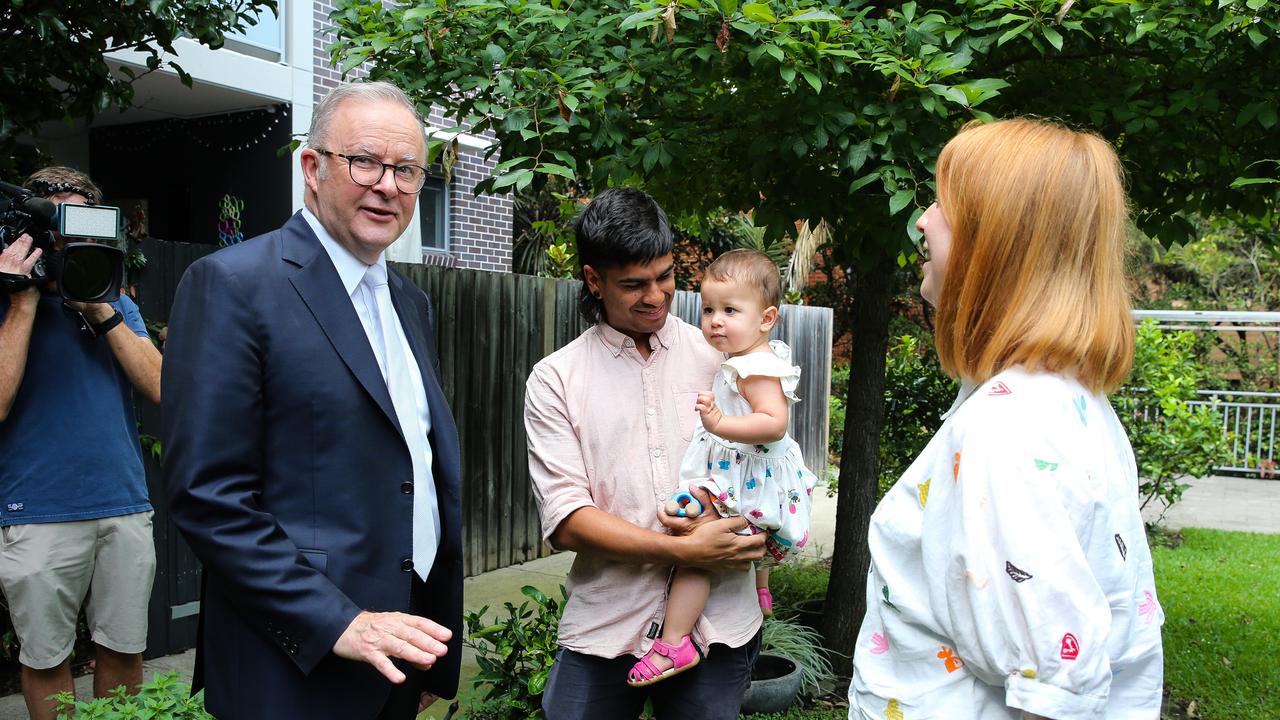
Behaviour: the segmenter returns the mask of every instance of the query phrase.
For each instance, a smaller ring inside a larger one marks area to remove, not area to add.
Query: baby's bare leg
[[[661,639],[671,645],[679,645],[683,637],[691,633],[694,626],[704,610],[709,594],[710,584],[709,573],[698,568],[681,567],[676,570],[668,600]],[[651,657],[651,662],[661,670],[666,670],[674,664],[669,658],[655,653]]]

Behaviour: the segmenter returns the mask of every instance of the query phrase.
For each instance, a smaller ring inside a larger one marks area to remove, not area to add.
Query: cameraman
[[[151,342],[137,307],[125,294],[113,303],[64,303],[52,278],[44,287],[29,287],[0,298],[0,580],[20,647],[22,690],[32,719],[54,718],[50,694],[74,690],[69,659],[75,641],[78,612],[88,595],[87,616],[95,651],[94,695],[102,697],[121,684],[135,690],[142,681],[142,657],[147,635],[147,613],[155,566],[152,522],[131,392],[134,387],[150,401],[159,403],[161,356]],[[86,175],[70,168],[52,167],[35,172],[23,186],[54,203],[96,204],[102,193]],[[25,234],[0,253],[0,272],[29,276],[41,252]],[[55,236],[54,250],[62,249],[63,238]]]

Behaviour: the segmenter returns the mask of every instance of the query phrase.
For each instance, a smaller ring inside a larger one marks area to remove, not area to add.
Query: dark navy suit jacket
[[[391,685],[369,665],[337,658],[330,649],[360,610],[413,612],[452,629],[448,653],[425,675],[422,689],[446,698],[456,695],[462,639],[462,575],[459,447],[454,423],[441,388],[431,308],[425,294],[398,273],[390,272],[390,295],[420,368],[430,409],[434,475],[442,525],[441,542],[420,606],[411,608],[412,464],[387,388],[363,327],[327,253],[299,213],[281,229],[211,254],[192,265],[181,280],[172,311],[163,374],[164,465],[172,518],[206,568],[195,685],[206,689],[206,707],[218,718],[374,718],[386,701]]]

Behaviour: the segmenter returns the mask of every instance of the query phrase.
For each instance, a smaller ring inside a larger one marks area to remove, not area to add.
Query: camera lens
[[[64,248],[59,284],[62,294],[67,298],[84,302],[99,302],[113,300],[118,296],[118,286],[122,264],[122,253],[116,248],[77,242]]]

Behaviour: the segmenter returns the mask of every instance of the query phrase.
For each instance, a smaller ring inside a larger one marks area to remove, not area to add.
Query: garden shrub
[[[877,500],[881,498],[924,448],[942,423],[941,417],[953,403],[958,388],[957,383],[943,372],[931,345],[931,336],[922,332],[921,336],[905,334],[891,339],[886,357],[885,398],[884,418],[880,440]],[[837,367],[832,373],[831,418],[831,436],[833,453],[843,449],[837,438],[842,438],[845,411],[845,392],[849,371],[848,367]],[[834,477],[829,484],[832,494],[839,488]]]
[[[771,570],[769,578],[770,591],[774,599],[775,610],[781,615],[785,615],[799,604],[808,600],[825,597],[830,575],[830,561],[814,559],[808,556],[800,556],[793,560],[789,560]]]
[[[154,676],[142,685],[136,695],[127,694],[125,686],[118,687],[107,697],[82,701],[76,700],[71,692],[62,692],[55,696],[59,720],[213,720],[213,716],[204,709],[203,692],[192,695],[190,685],[174,672]]]
[[[830,383],[831,389],[828,399],[829,407],[829,453],[837,457],[841,455],[843,450],[843,435],[845,423],[847,390],[850,371],[849,365],[839,365],[832,368]]]
[[[886,359],[884,424],[882,428],[879,461],[879,499],[923,450],[942,423],[941,417],[950,407],[956,396],[958,384],[943,372],[933,348],[915,336],[903,335],[891,340]]]
[[[1196,393],[1207,373],[1195,358],[1196,336],[1189,331],[1167,332],[1160,330],[1154,320],[1146,320],[1137,330],[1134,365],[1127,384],[1112,399],[1113,405],[1129,436],[1137,462],[1142,507],[1157,497],[1164,506],[1161,514],[1178,501],[1189,486],[1183,479],[1210,475],[1213,467],[1226,459],[1228,439],[1223,436],[1220,413],[1212,406],[1187,404],[1197,398]]]
[[[553,599],[533,586],[524,586],[521,592],[534,603],[524,602],[517,608],[511,602],[505,603],[507,617],[486,625],[487,606],[465,615],[466,633],[465,645],[474,651],[479,671],[473,682],[477,689],[488,687],[482,701],[469,708],[467,717],[481,718],[498,717],[516,720],[541,720],[544,716],[541,707],[541,696],[558,649],[558,624],[567,596],[563,584],[560,588],[560,600]]]

